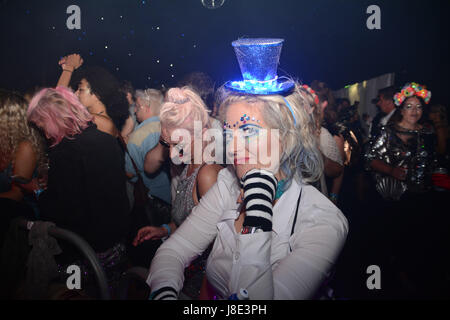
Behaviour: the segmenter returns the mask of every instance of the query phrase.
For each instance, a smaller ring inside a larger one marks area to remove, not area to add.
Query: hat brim
[[[285,95],[291,92],[295,87],[295,82],[291,80],[284,81],[277,81],[269,86],[265,86],[264,84],[258,83],[253,83],[241,81],[230,81],[225,84],[225,87],[230,90],[237,92],[250,94],[257,95]]]

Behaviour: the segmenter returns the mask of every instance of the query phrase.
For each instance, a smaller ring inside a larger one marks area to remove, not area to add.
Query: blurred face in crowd
[[[389,99],[385,99],[385,98],[381,93],[378,97],[379,100],[378,101],[376,105],[380,108],[383,113],[387,114],[391,112],[394,108],[394,106],[393,101]]]
[[[82,104],[89,110],[93,105],[99,101],[95,94],[92,93],[91,90],[90,86],[86,79],[82,79],[79,84],[78,87],[77,91],[75,93],[79,99]]]
[[[329,124],[333,124],[333,123],[337,122],[338,118],[337,113],[333,110],[329,108],[327,108],[326,110],[325,108],[324,117],[325,121]]]
[[[403,119],[402,117],[402,122],[406,123],[411,126],[415,126],[422,116],[423,112],[423,107],[421,101],[416,97],[411,97],[407,99],[406,99],[402,109],[401,112]]]
[[[151,115],[151,108],[148,103],[148,102],[140,98],[137,98],[136,101],[135,106],[135,110],[136,118],[138,122],[142,122],[149,118]]]
[[[162,144],[170,150],[170,157],[173,163],[177,164],[184,163],[192,163],[194,155],[194,134],[184,135],[179,135],[176,133],[174,133],[175,129],[170,129],[163,126],[161,132],[160,143]]]
[[[429,113],[429,118],[433,123],[437,123],[440,119],[440,117],[439,113]]]
[[[130,106],[134,103],[132,94],[129,92],[127,92],[126,97],[128,102]]]
[[[342,110],[343,109],[350,107],[350,103],[346,100],[343,100],[341,106],[342,106]]]

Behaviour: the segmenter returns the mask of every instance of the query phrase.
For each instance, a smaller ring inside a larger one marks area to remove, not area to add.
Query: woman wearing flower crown
[[[376,189],[384,199],[399,200],[406,191],[414,193],[424,192],[430,189],[434,150],[433,131],[420,124],[424,107],[431,100],[431,92],[416,83],[412,83],[404,86],[402,90],[394,96],[394,101],[399,111],[393,120],[393,124],[382,129],[381,134],[372,144],[365,154],[369,167],[373,170],[376,182]]]
[[[280,82],[275,76],[282,40],[274,39],[241,39],[233,43],[246,81],[226,83],[227,93],[220,105],[220,116],[224,123],[227,157],[234,164],[219,172],[217,182],[204,196],[185,221],[169,239],[160,247],[152,264],[147,282],[152,290],[151,299],[177,299],[183,283],[183,270],[196,256],[200,255],[215,238],[214,244],[207,263],[206,275],[211,299],[306,299],[314,297],[329,274],[344,244],[348,230],[347,220],[337,207],[309,183],[318,180],[323,170],[322,157],[318,149],[314,123],[307,111],[311,107],[300,91],[300,85],[292,81]]]
[[[372,142],[365,154],[366,164],[372,170],[376,183],[376,189],[382,199],[377,199],[378,207],[378,221],[376,225],[372,225],[375,233],[374,237],[379,240],[380,252],[380,267],[385,269],[387,274],[392,270],[399,281],[399,285],[393,285],[392,291],[395,297],[405,298],[412,294],[414,286],[418,286],[420,279],[426,275],[425,267],[419,263],[428,259],[421,259],[427,250],[427,236],[417,237],[419,233],[425,235],[427,221],[434,220],[429,210],[430,204],[434,202],[431,191],[432,183],[432,175],[435,164],[435,135],[431,129],[421,124],[425,106],[431,100],[431,92],[424,87],[416,83],[408,83],[393,97],[398,110],[392,119],[391,124],[381,128],[381,135]],[[415,277],[420,268],[423,272],[421,276]],[[383,229],[383,237],[378,235]]]

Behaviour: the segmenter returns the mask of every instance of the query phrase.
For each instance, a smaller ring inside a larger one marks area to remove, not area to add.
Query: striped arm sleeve
[[[244,201],[246,209],[246,216],[244,222],[244,227],[258,227],[265,231],[272,231],[272,211],[273,205],[272,203],[276,193],[277,181],[273,174],[269,171],[258,169],[253,169],[246,173],[242,179],[242,183],[244,191]]]
[[[178,295],[176,291],[176,290],[171,287],[164,287],[155,291],[150,295],[149,300],[176,300],[178,299]]]

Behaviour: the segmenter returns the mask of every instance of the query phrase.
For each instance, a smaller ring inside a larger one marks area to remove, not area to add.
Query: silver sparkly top
[[[180,176],[180,180],[177,186],[176,190],[175,199],[173,203],[172,208],[171,214],[173,222],[178,226],[182,224],[182,223],[191,212],[195,205],[193,197],[193,191],[196,179],[199,171],[204,165],[200,166],[187,178],[187,172],[189,167],[187,164]]]
[[[420,193],[429,190],[431,186],[431,174],[435,165],[434,136],[433,132],[429,129],[424,128],[419,130],[405,130],[393,125],[381,128],[381,133],[376,139],[371,142],[368,149],[365,154],[366,168],[369,169],[371,161],[377,159],[393,167],[402,167],[407,169],[407,176],[405,181],[401,181],[389,176],[373,171],[373,174],[376,181],[376,190],[386,199],[399,200],[402,195],[407,191],[415,193]],[[408,143],[404,143],[398,136],[398,134],[409,136]]]

